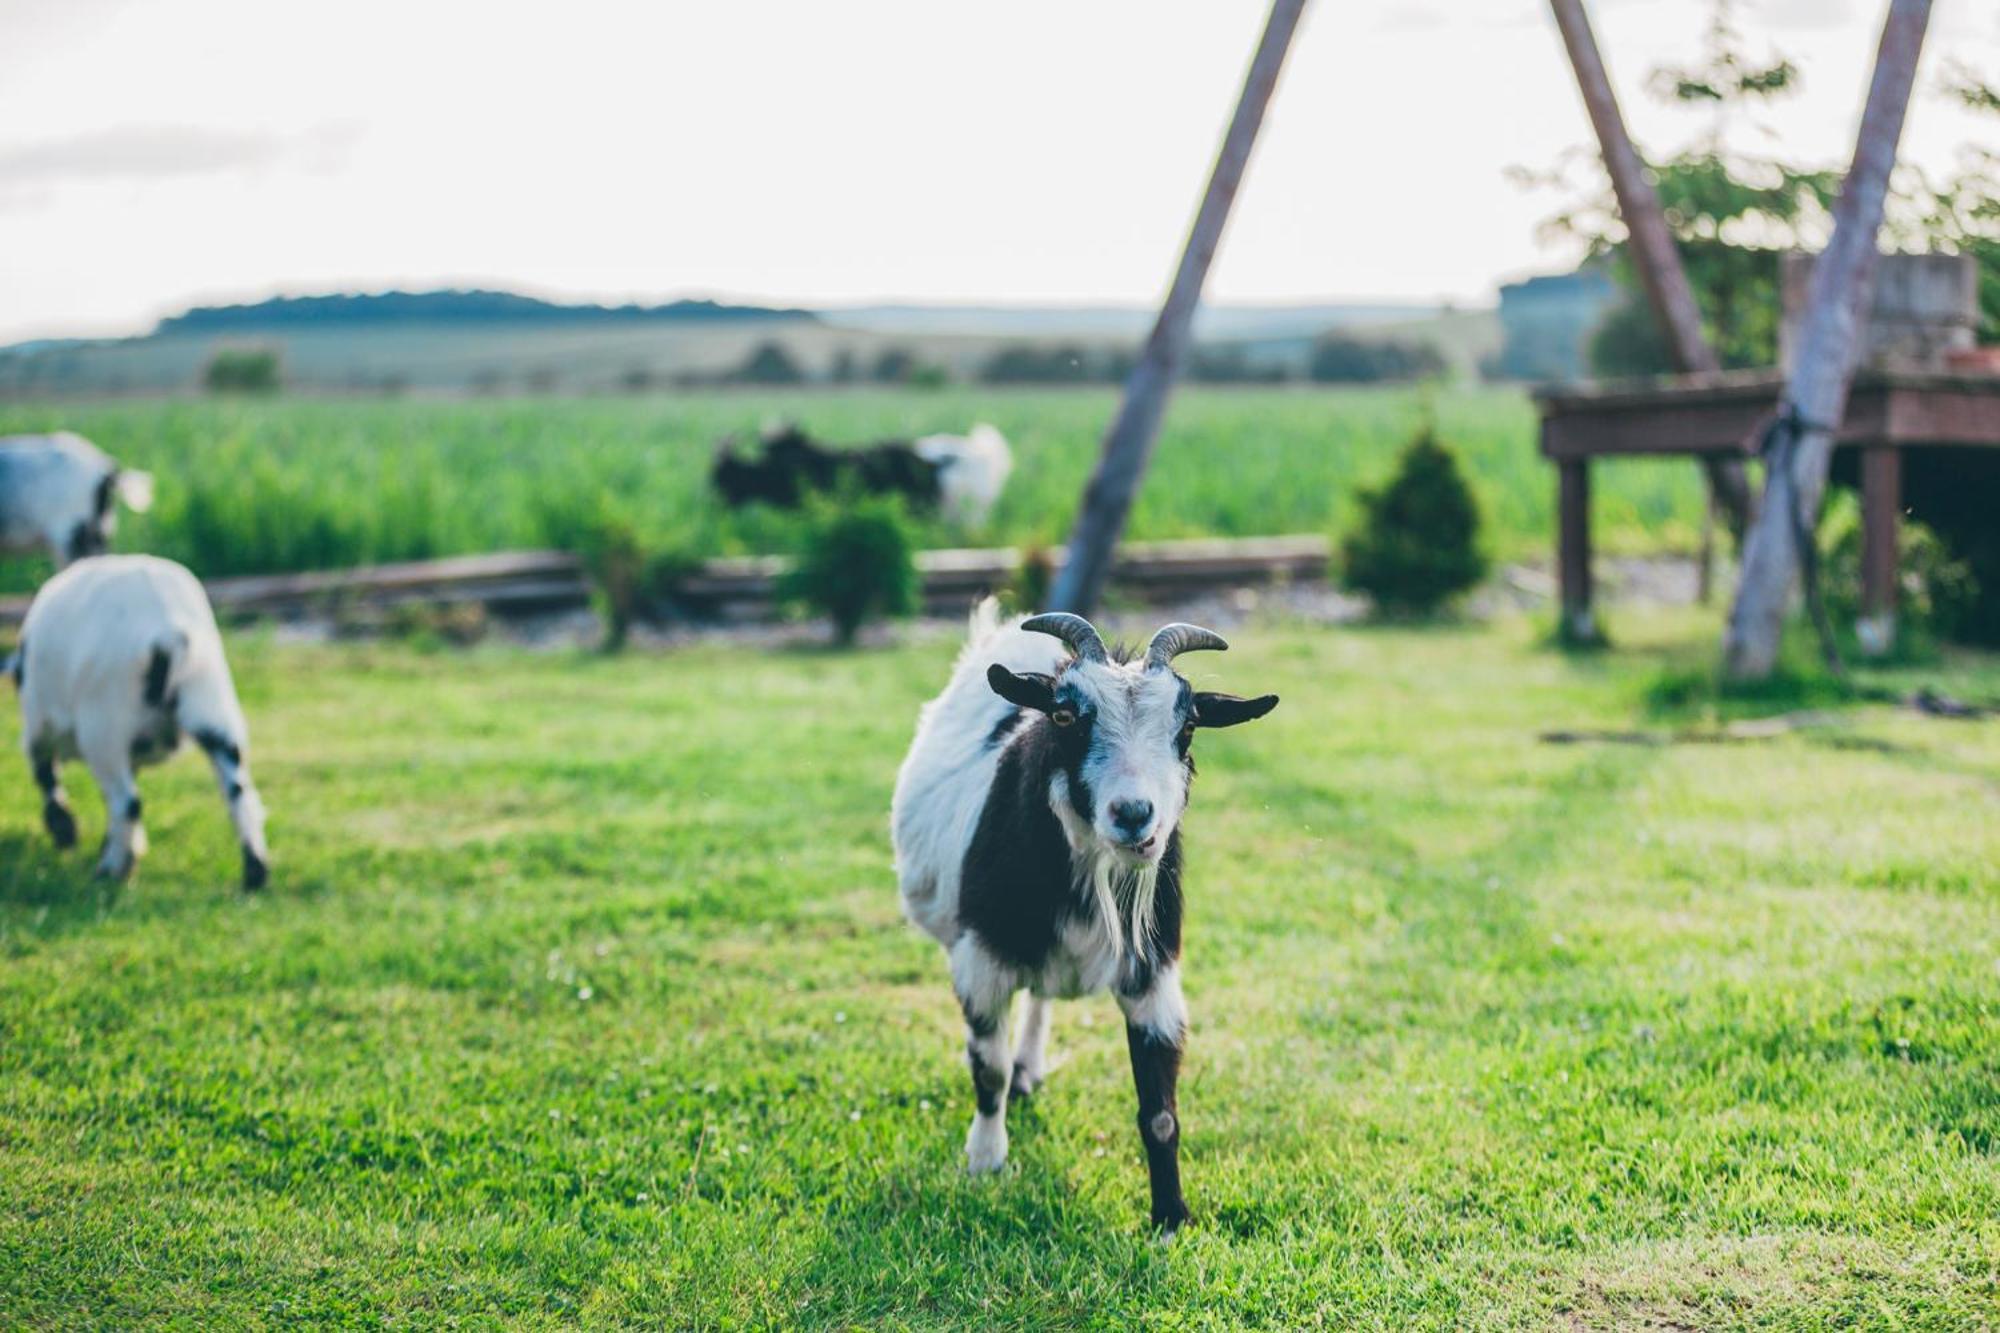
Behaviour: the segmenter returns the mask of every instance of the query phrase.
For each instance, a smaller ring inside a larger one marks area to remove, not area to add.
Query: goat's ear
[[[1280,700],[1277,695],[1268,695],[1248,699],[1225,693],[1199,692],[1194,695],[1194,712],[1197,727],[1218,728],[1233,726],[1260,718],[1273,710]]]
[[[986,676],[993,691],[1013,704],[1048,713],[1055,705],[1055,682],[1052,676],[1039,673],[1016,673],[996,663],[990,666]]]

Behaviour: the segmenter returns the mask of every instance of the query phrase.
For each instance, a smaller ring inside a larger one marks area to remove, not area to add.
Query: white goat
[[[45,545],[59,567],[74,560],[105,551],[115,528],[117,499],[136,512],[146,512],[153,500],[153,481],[147,472],[120,469],[115,461],[85,438],[67,431],[52,434],[0,438],[0,549],[22,551]]]
[[[1182,914],[1180,826],[1193,773],[1190,746],[1197,727],[1228,727],[1265,715],[1279,701],[1195,691],[1169,664],[1180,651],[1226,648],[1218,634],[1189,625],[1169,624],[1154,636],[1143,658],[1114,657],[1090,623],[1072,614],[1047,614],[1002,627],[990,599],[974,613],[971,638],[944,692],[925,706],[897,783],[890,821],[905,915],[944,946],[968,1030],[968,1052],[977,1106],[965,1149],[973,1172],[998,1170],[1007,1157],[1006,1099],[1032,1093],[1046,1074],[1051,999],[1113,990],[1125,1016],[1155,1225],[1170,1232],[1188,1217],[1179,1182],[1176,1084],[1187,1019],[1179,975]],[[1029,991],[1018,1051],[1011,1056],[1005,1022],[1017,991]]]
[[[980,422],[965,436],[941,434],[918,438],[911,446],[918,457],[937,467],[940,509],[948,519],[963,525],[982,525],[1001,495],[1014,465],[1008,442],[997,428]]]
[[[13,667],[21,697],[23,746],[44,800],[44,822],[59,848],[74,846],[78,831],[56,769],[61,760],[80,758],[88,765],[106,803],[107,832],[96,872],[109,878],[125,878],[146,847],[134,770],[169,758],[188,734],[207,752],[241,844],[245,888],[262,888],[268,873],[264,808],[249,773],[247,731],[210,604],[199,582],[181,565],[149,556],[102,556],[73,563],[43,586],[29,607]]]

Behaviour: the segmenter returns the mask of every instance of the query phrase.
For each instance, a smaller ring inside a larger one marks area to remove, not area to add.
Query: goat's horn
[[[1227,642],[1216,632],[1190,624],[1177,622],[1162,627],[1152,639],[1147,652],[1147,667],[1166,667],[1179,653],[1197,650],[1211,650],[1222,651],[1228,648]]]
[[[1022,622],[1021,629],[1052,635],[1060,639],[1072,649],[1079,660],[1098,662],[1108,661],[1108,653],[1100,634],[1088,620],[1072,613],[1056,612],[1034,616]]]

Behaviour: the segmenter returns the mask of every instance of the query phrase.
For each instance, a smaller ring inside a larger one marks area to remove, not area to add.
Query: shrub
[[[204,367],[202,379],[204,388],[213,393],[275,393],[281,385],[281,364],[279,354],[273,349],[225,348],[215,352]]]
[[[1381,489],[1361,493],[1362,523],[1342,544],[1344,586],[1367,595],[1385,612],[1422,614],[1436,610],[1450,598],[1478,584],[1489,566],[1477,540],[1480,520],[1478,505],[1453,455],[1426,426],[1403,451],[1396,475]]]
[[[590,583],[594,603],[606,628],[601,649],[614,653],[624,646],[631,626],[646,609],[648,559],[636,523],[612,491],[578,491],[544,498],[538,505],[540,524],[548,546],[577,556]]]
[[[838,644],[851,645],[860,626],[872,617],[913,615],[919,605],[919,580],[914,561],[913,540],[900,503],[892,497],[852,498],[816,502],[807,512],[796,564],[782,579],[777,592],[781,600],[806,606],[831,618]]]
[[[1981,587],[1971,563],[1954,555],[1930,527],[1906,517],[1898,526],[1899,581],[1896,616],[1899,641],[1914,633],[1918,639],[1969,640],[1980,603]],[[1840,491],[1829,500],[1821,534],[1823,546],[1822,593],[1830,619],[1839,630],[1852,627],[1861,614],[1862,529],[1858,504],[1850,493]]]

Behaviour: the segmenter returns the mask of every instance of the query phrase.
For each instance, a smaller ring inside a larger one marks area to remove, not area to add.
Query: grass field
[[[128,464],[155,470],[161,499],[152,515],[125,523],[119,545],[176,557],[207,576],[313,568],[546,544],[608,494],[653,545],[697,554],[784,550],[795,525],[765,511],[735,518],[719,511],[705,484],[714,441],[789,416],[825,438],[853,442],[995,422],[1015,445],[1018,471],[987,530],[926,530],[926,544],[1058,543],[1065,537],[1116,397],[1111,391],[951,391],[869,390],[583,399],[148,401],[0,406],[0,434],[65,427],[81,431]],[[1133,539],[1339,530],[1353,518],[1356,487],[1381,481],[1431,401],[1443,435],[1461,454],[1486,511],[1488,544],[1503,558],[1545,554],[1550,541],[1554,473],[1536,452],[1533,407],[1517,390],[1456,388],[1428,397],[1418,389],[1185,390],[1176,397],[1129,534]],[[1611,551],[1694,545],[1700,516],[1700,483],[1693,467],[1643,462],[1600,469],[1595,495],[1600,543]],[[10,582],[31,587],[35,572],[16,566]]]
[[[1626,620],[1619,652],[1571,659],[1537,648],[1529,625],[1337,632],[1248,627],[1199,679],[1285,696],[1271,722],[1206,738],[1190,829],[1189,991],[1195,1026],[1181,1093],[1192,1227],[1169,1247],[1151,1240],[1122,1039],[1108,1001],[1060,1008],[1052,1083],[1013,1123],[1014,1163],[1001,1178],[968,1180],[959,1164],[970,1093],[940,954],[897,919],[884,823],[891,780],[915,715],[956,649],[941,638],[850,654],[706,649],[627,659],[234,641],[277,858],[272,890],[244,900],[222,811],[193,757],[144,780],[154,852],[127,889],[106,891],[43,841],[26,772],[0,783],[0,1324],[11,1326],[652,1326],[1974,1329],[2000,1323],[2000,726],[1853,709],[1848,727],[1735,746],[1559,747],[1536,743],[1538,728],[1684,723],[1687,669],[1714,651],[1693,619]],[[1870,683],[2000,695],[2000,659],[1873,676]],[[278,407],[234,419],[364,421],[377,409]],[[506,420],[544,408],[437,409],[434,420]],[[631,422],[644,406],[564,407],[583,421]],[[78,787],[86,840],[101,822]]]

